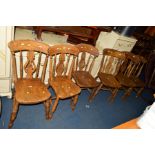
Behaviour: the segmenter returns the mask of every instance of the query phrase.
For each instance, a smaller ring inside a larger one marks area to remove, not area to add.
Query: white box
[[[144,112],[139,118],[137,122],[137,124],[140,128],[145,129],[155,129],[155,102],[150,106],[148,106]]]
[[[103,51],[103,49],[108,48],[116,49],[117,50],[122,51],[126,51],[130,52],[136,43],[138,41],[135,38],[123,36],[118,33],[117,33],[113,31],[109,32],[111,33],[107,32],[101,32],[96,42],[96,48],[100,50],[98,51]]]

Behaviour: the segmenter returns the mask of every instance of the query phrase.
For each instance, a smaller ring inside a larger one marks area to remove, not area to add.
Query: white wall
[[[11,91],[11,74],[10,69],[11,71],[10,58],[10,52],[8,46],[8,42],[12,40],[14,36],[14,27],[0,26],[0,96],[10,96],[10,98],[12,94]]]

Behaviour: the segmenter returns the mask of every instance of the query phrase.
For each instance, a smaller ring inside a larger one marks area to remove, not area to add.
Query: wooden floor
[[[113,128],[114,129],[140,129],[137,125],[137,123],[138,119],[136,118],[134,119],[133,119],[129,121],[119,125]]]

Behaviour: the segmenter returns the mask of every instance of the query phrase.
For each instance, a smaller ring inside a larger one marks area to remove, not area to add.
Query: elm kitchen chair
[[[47,87],[44,83],[45,74],[48,61],[48,52],[49,46],[46,44],[39,42],[31,40],[16,40],[15,41],[11,41],[8,45],[10,49],[12,57],[12,62],[13,80],[15,88],[15,90],[13,98],[13,107],[10,119],[9,126],[7,127],[11,128],[12,127],[17,114],[18,109],[20,104],[27,105],[37,104],[43,102],[45,107],[46,120],[47,119],[49,119],[50,101],[50,97],[51,95],[47,88]],[[20,64],[18,66],[17,63],[19,60]]]
[[[59,100],[62,99],[71,98],[71,108],[73,112],[74,110],[78,99],[78,95],[81,91],[80,87],[75,84],[72,80],[72,74],[75,63],[75,60],[79,53],[79,50],[74,45],[70,44],[58,44],[60,45],[55,45],[50,47],[49,50],[50,57],[49,76],[49,87],[50,85],[53,89],[56,95],[54,103],[52,104],[52,108],[50,112],[50,116],[52,119],[53,114],[55,111],[58,105]]]
[[[125,58],[126,58],[124,53],[113,49],[104,49],[103,52],[103,56],[100,67],[97,78],[99,78],[100,82],[100,84],[95,88],[93,90],[89,98],[89,101],[92,101],[93,99],[101,89],[106,90],[110,90],[112,94],[109,98],[109,101],[112,102],[113,102],[115,97],[116,97],[118,90],[122,87],[120,83],[116,78],[117,73],[118,74],[122,64],[125,60]]]
[[[95,61],[95,60],[99,55],[98,48],[97,50],[94,46],[87,44],[81,44],[83,43],[76,45],[80,52],[76,60],[76,63],[75,68],[73,73],[73,77],[77,85],[81,88],[85,89],[94,88],[98,86],[100,84],[96,80],[92,75],[92,71]]]
[[[139,55],[136,55],[132,53],[128,52],[124,52],[126,56],[126,60],[122,66],[120,73],[116,76],[117,79],[121,84],[124,88],[126,90],[124,95],[123,95],[122,99],[126,99],[129,95],[130,96],[131,93],[134,89],[137,93],[136,97],[140,96],[140,95],[144,89],[145,85],[145,84],[139,77],[141,73],[143,68],[146,63],[147,62],[145,58]],[[139,90],[136,89],[138,88]]]

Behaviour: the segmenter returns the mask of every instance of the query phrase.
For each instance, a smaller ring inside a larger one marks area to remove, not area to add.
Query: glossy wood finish
[[[108,74],[117,75],[123,62],[124,62],[126,58],[124,53],[121,52],[113,49],[104,49],[103,52],[103,57],[101,63],[100,70],[98,71],[104,73]]]
[[[120,88],[121,86],[121,85],[113,75],[100,72],[99,73],[98,75],[101,81],[102,81],[105,86],[113,88]]]
[[[133,119],[129,121],[119,125],[113,128],[114,129],[140,129],[138,125],[137,124],[138,118],[134,118],[136,119]]]
[[[78,86],[71,80],[72,76],[73,69],[75,64],[75,60],[79,52],[78,47],[77,49],[74,45],[68,44],[59,44],[61,45],[56,45],[52,46],[49,48],[50,60],[50,69],[49,84],[53,89],[54,90],[56,95],[56,99],[52,107],[52,109],[50,113],[51,116],[51,118],[57,107],[59,99],[61,99],[72,98],[71,102],[71,106],[72,110],[74,110],[77,103],[78,98],[78,94],[79,94],[81,90],[79,86]]]
[[[74,70],[73,77],[78,86],[80,86],[82,88],[93,88],[97,86],[98,86],[99,83],[96,80],[91,74],[95,61],[96,58],[99,54],[98,50],[93,46],[92,45],[84,44],[79,44],[75,46],[79,49],[80,52],[76,61],[76,65]]]
[[[58,98],[63,99],[68,98],[74,96],[80,92],[80,91],[79,87],[68,78],[68,76],[57,76],[54,80],[50,81],[50,84],[54,90],[57,95]]]
[[[81,71],[76,71],[78,72],[74,72],[73,76],[78,86],[82,88],[83,89],[89,88],[93,88],[97,86],[99,85],[97,84],[99,84],[96,80],[89,72]]]
[[[95,45],[97,39],[100,33],[100,31],[110,32],[112,29],[111,27],[107,27],[99,26],[101,27],[91,26],[34,26],[33,29],[34,29],[37,36],[37,39],[41,40],[41,36],[43,31],[47,31],[55,33],[61,35],[68,35],[68,39],[67,42],[74,43],[74,44],[78,44],[82,42],[82,43],[86,43],[90,44]]]
[[[89,101],[92,101],[95,96],[96,96],[100,89],[106,89],[110,90],[112,94],[109,99],[112,102],[117,94],[117,93],[120,87],[121,89],[121,84],[117,81],[116,77],[115,77],[118,73],[122,64],[125,60],[125,54],[116,50],[110,49],[105,49],[103,52],[103,57],[101,63],[100,69],[98,74],[98,78],[101,80],[100,85],[93,90],[89,98]],[[115,69],[115,70],[112,69],[116,68]]]
[[[27,104],[25,105],[33,104],[37,104],[43,102],[45,106],[46,118],[49,119],[50,101],[50,93],[44,83],[44,81],[46,69],[48,58],[48,50],[49,46],[43,43],[35,41],[29,40],[17,40],[15,41],[11,41],[8,46],[9,46],[12,56],[12,66],[13,78],[15,89],[14,97],[13,102],[13,108],[9,124],[9,128],[11,128],[16,117],[18,110],[20,104]],[[16,66],[16,61],[20,61],[20,67]],[[38,60],[38,62],[35,58],[39,55]],[[44,58],[42,57],[44,54]],[[41,70],[42,67],[42,72]]]
[[[47,88],[43,82],[41,82],[41,80],[37,78],[32,78],[34,79],[18,79],[18,83],[17,81],[15,88],[16,92],[16,100],[20,103],[27,104],[31,104],[41,102],[47,100],[47,96],[48,97],[50,96],[48,90],[47,92]]]
[[[139,79],[139,77],[141,73],[143,68],[146,63],[147,62],[145,58],[141,56],[133,54],[133,53],[124,52],[126,55],[126,60],[123,65],[122,68],[121,72],[117,75],[117,79],[121,84],[123,86],[127,89],[123,97],[121,98],[125,99],[130,95],[133,90],[135,90],[137,91],[137,97],[138,96],[140,96],[145,86],[144,82],[143,81]],[[138,92],[136,88],[141,88],[138,90]]]

